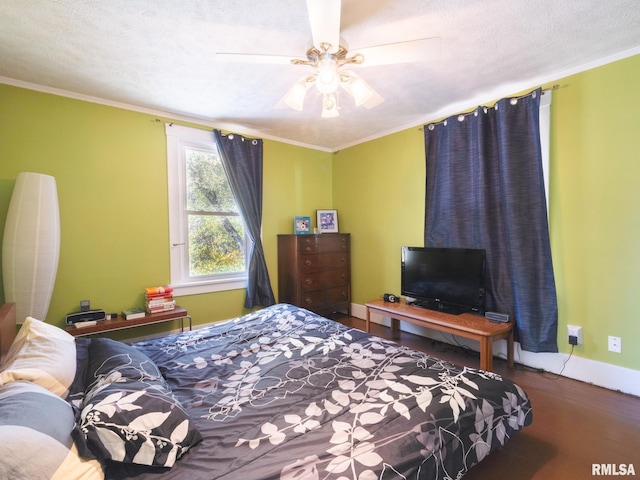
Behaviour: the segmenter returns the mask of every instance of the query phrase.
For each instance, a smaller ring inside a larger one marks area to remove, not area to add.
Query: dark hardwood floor
[[[500,450],[493,453],[464,476],[465,480],[507,479],[512,480],[562,480],[603,478],[592,474],[592,464],[633,464],[636,476],[640,476],[640,398],[577,381],[548,372],[542,372],[517,364],[515,369],[508,368],[506,360],[495,358],[493,371],[512,380],[525,390],[530,397],[533,408],[533,424],[522,430]],[[393,339],[403,344],[453,362],[479,368],[479,354],[464,348],[450,345],[400,331],[399,337]],[[356,328],[364,329],[364,319],[336,315],[333,319]],[[371,333],[384,338],[392,338],[390,328],[374,324]]]

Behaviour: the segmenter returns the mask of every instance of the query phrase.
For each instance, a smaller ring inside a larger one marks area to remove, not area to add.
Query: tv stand
[[[481,316],[468,313],[453,315],[439,311],[430,310],[407,304],[403,302],[397,303],[385,302],[381,299],[377,299],[365,304],[366,308],[366,331],[370,333],[370,314],[374,313],[391,318],[392,322],[391,328],[395,334],[399,329],[399,321],[405,321],[420,326],[474,340],[480,342],[480,370],[492,371],[493,357],[493,341],[499,339],[507,339],[507,360],[510,367],[514,367],[514,347],[513,326],[512,322],[504,323],[494,323]]]

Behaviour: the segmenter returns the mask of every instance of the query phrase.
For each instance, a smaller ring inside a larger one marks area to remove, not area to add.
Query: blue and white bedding
[[[107,479],[187,479],[191,480],[330,479],[437,479],[458,478],[532,421],[531,405],[523,389],[496,374],[459,366],[346,326],[293,306],[281,304],[232,320],[181,334],[135,343],[134,347],[157,365],[168,387],[193,422],[201,436],[171,468],[141,466],[134,463],[106,462]]]

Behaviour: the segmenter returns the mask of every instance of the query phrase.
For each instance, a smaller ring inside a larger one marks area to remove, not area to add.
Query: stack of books
[[[173,287],[166,285],[168,286],[148,287],[145,290],[146,299],[145,304],[146,311],[151,314],[169,311],[175,309],[176,304],[173,295]]]

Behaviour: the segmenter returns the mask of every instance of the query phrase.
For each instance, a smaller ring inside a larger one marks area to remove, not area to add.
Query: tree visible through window
[[[247,244],[243,219],[238,208],[211,132],[172,125],[166,128],[169,184],[171,283],[178,292],[182,289],[184,294],[223,290],[243,287],[246,280],[246,254]]]
[[[211,275],[222,273],[245,272],[245,236],[243,224],[225,172],[218,155],[208,152],[191,149],[186,149],[187,210],[188,226],[189,271],[190,276]]]

